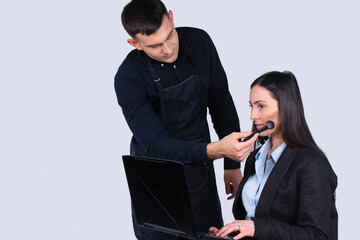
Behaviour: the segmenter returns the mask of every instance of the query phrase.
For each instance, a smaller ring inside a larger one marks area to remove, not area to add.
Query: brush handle
[[[255,134],[259,132],[259,130],[252,132],[252,134],[246,137],[241,140],[240,141],[240,142],[244,142],[252,138]]]
[[[260,129],[253,132],[248,136],[242,139],[243,140],[239,139],[239,142],[244,142],[252,138],[256,133],[260,133],[269,129],[273,129],[274,127],[274,123],[272,121],[268,121],[267,120],[266,125],[265,125]]]

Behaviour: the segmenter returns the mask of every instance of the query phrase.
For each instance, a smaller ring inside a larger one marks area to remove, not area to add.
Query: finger
[[[238,232],[238,227],[233,226],[228,228],[220,234],[219,237],[223,238],[228,235],[234,232]]]
[[[234,192],[234,188],[233,185],[231,185],[231,189],[229,193],[227,194],[232,194],[226,199],[228,200],[233,199],[235,196]]]
[[[216,236],[219,237],[229,226],[229,224],[227,224],[224,226],[216,232]]]
[[[232,185],[232,195],[228,197],[228,199],[232,199],[235,198],[240,184],[241,179],[240,181],[233,182]],[[240,175],[241,177],[241,173],[240,171]]]
[[[236,159],[238,162],[243,162],[249,154],[250,154],[251,150],[249,150],[245,152],[243,151],[240,153],[239,154]]]
[[[247,132],[237,132],[233,133],[236,138],[239,139],[244,138],[252,134],[253,133],[249,131]]]
[[[228,198],[227,196],[227,200],[231,200],[231,199],[235,198],[235,195],[232,193]]]
[[[231,199],[234,198],[234,187],[232,182],[230,182],[230,188],[228,192],[226,193],[228,194],[232,194],[226,199],[229,200]]]
[[[233,239],[241,239],[245,237],[246,237],[250,236],[246,233],[246,230],[245,232],[242,228],[238,235],[234,236]]]
[[[248,140],[249,141],[253,143],[254,143],[259,136],[261,134],[257,133],[253,136],[253,137]]]
[[[235,224],[228,224],[226,225],[217,232],[216,236],[224,237],[228,235],[233,232],[238,232],[239,230],[239,225]]]
[[[231,182],[229,180],[225,179],[224,180],[225,184],[225,188],[226,194],[229,194],[231,191]]]
[[[252,138],[245,142],[240,142],[242,148],[238,156],[239,156],[238,161],[240,161],[244,160],[247,156],[247,155],[251,153],[253,149],[254,143],[256,140],[258,136],[258,134],[257,134],[252,137]]]
[[[233,239],[238,240],[239,239],[241,239],[246,236],[240,232],[239,234],[233,237]]]
[[[247,158],[247,156],[251,153],[252,149],[253,148],[250,149],[246,152],[240,156],[239,161],[242,161]]]
[[[253,145],[259,136],[259,133],[256,133],[256,134],[246,141],[242,142],[239,142],[243,144],[243,146],[253,146]]]
[[[251,152],[253,148],[254,144],[254,142],[253,142],[249,140],[250,141],[244,142],[239,142],[239,145],[237,145],[237,154],[239,157],[247,154]]]
[[[210,233],[214,233],[214,234],[218,232],[218,229],[215,227],[210,227],[209,230]]]

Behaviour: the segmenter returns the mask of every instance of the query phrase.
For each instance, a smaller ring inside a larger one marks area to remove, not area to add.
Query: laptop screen
[[[123,156],[123,160],[131,198],[135,214],[137,224],[141,226],[168,233],[173,235],[180,236],[191,239],[198,239],[197,233],[195,227],[185,176],[183,163],[173,161],[131,156]]]

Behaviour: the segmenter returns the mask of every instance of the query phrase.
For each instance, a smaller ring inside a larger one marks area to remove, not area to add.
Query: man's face
[[[179,46],[179,42],[178,35],[174,26],[172,11],[169,11],[169,17],[165,15],[163,17],[162,23],[160,27],[157,31],[152,34],[148,36],[144,34],[137,34],[134,39],[129,39],[128,42],[139,50],[143,50],[148,56],[157,61],[167,63],[171,63],[175,61],[178,56]]]

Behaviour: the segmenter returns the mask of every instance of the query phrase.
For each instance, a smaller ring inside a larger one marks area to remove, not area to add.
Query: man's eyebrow
[[[174,28],[172,28],[172,29],[167,37],[165,41],[169,39],[171,36],[173,32]],[[162,43],[158,43],[160,44],[147,45],[147,47],[154,47],[162,45]]]
[[[162,43],[158,44],[148,45],[145,47],[153,47],[162,45]]]
[[[172,34],[174,29],[173,27],[172,29],[168,36],[166,40],[168,40]]]

